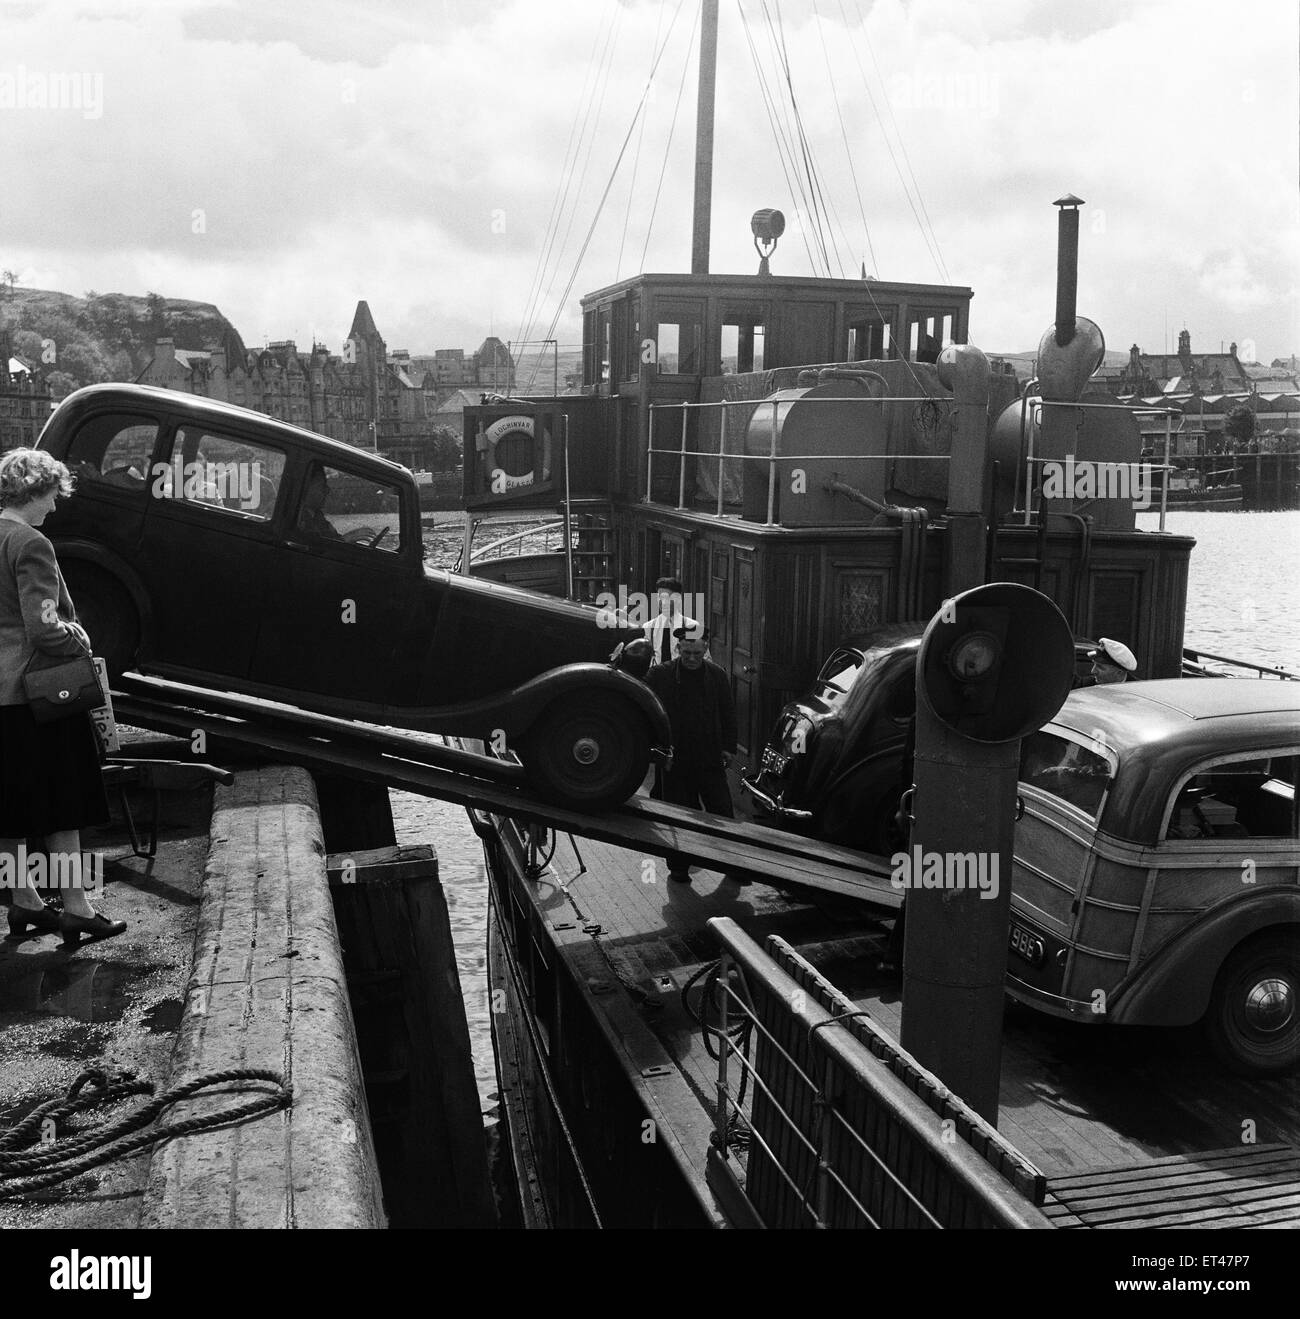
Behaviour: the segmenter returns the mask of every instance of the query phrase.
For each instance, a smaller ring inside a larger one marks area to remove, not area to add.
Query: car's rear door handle
[[[744,665],[746,666],[742,666],[742,672],[746,674],[756,674],[759,670],[754,666]]]

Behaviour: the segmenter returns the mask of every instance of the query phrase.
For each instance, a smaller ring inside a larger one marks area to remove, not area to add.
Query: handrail
[[[1207,660],[1217,663],[1227,664],[1283,679],[1300,681],[1300,675],[1278,666],[1267,666],[1223,656],[1188,647],[1183,647],[1183,659],[1199,666],[1201,660]]]
[[[720,1026],[709,1029],[719,1039],[718,1108],[712,1156],[761,1215],[750,1195],[757,1176],[766,1211],[788,1221],[792,1210],[816,1227],[831,1227],[830,1186],[836,1183],[863,1221],[875,1227],[902,1224],[940,1225],[941,1214],[950,1222],[980,1221],[993,1226],[1046,1228],[1052,1225],[1042,1212],[993,1168],[961,1136],[953,1140],[931,1109],[846,1028],[844,1020],[827,1011],[730,919],[714,918],[708,924],[724,948],[722,971],[718,978]],[[750,1130],[752,1144],[743,1186],[727,1134],[734,1119]],[[731,1093],[726,1063],[732,1057],[754,1083],[748,1114]],[[737,1014],[763,1043],[754,1060],[726,1028]],[[767,1174],[775,1173],[789,1189],[772,1193]],[[733,965],[748,992],[742,997],[731,982]],[[870,1110],[861,1130],[848,1114]],[[780,1150],[803,1150],[787,1164]]]
[[[490,553],[514,542],[521,544],[528,538],[541,535],[548,537],[556,531],[563,532],[563,519],[526,528],[489,542],[471,553],[471,564],[507,557],[500,553],[494,554]]]

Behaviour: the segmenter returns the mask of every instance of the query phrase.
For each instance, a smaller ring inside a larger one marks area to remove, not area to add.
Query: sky
[[[483,338],[580,340],[580,295],[639,272],[689,269],[697,0],[98,0],[0,0],[0,264],[21,286],[190,298],[218,304],[251,346],[282,338],[340,348],[358,299],[367,300],[390,349],[476,348]],[[788,223],[772,261],[774,274],[840,273],[972,287],[971,340],[990,352],[1032,350],[1054,315],[1056,197],[1083,197],[1078,311],[1101,324],[1110,348],[1160,352],[1187,327],[1195,350],[1228,345],[1262,362],[1298,351],[1297,6],[1288,0],[832,0],[721,0],[711,268],[718,273],[756,270],[748,218],[759,206],[780,208]],[[803,164],[783,167],[768,111],[792,135],[791,86],[827,221],[818,228]]]

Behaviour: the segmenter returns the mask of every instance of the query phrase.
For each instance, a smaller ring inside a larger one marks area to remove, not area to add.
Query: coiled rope
[[[113,1122],[51,1141],[44,1138],[47,1120],[58,1126],[75,1114],[135,1095],[153,1095],[154,1085],[123,1072],[113,1079],[105,1069],[90,1069],[78,1075],[65,1096],[42,1103],[16,1125],[0,1132],[0,1199],[9,1199],[39,1190],[162,1141],[208,1129],[238,1123],[292,1105],[292,1089],[278,1072],[252,1068],[216,1071],[171,1088],[141,1108]],[[186,1119],[162,1128],[143,1132],[164,1110],[206,1088],[230,1082],[264,1082],[277,1088],[232,1108]],[[81,1093],[89,1085],[95,1092]]]

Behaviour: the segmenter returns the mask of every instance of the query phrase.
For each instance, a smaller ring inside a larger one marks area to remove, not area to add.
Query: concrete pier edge
[[[195,948],[169,1082],[172,1086],[211,1072],[243,1067],[274,1068],[294,1087],[292,1107],[233,1126],[183,1136],[157,1147],[151,1161],[141,1226],[157,1228],[380,1228],[386,1223],[353,1022],[328,884],[317,796],[311,775],[301,768],[274,766],[239,772],[230,787],[216,787]],[[231,1087],[222,1087],[169,1109],[164,1125],[238,1104]]]

